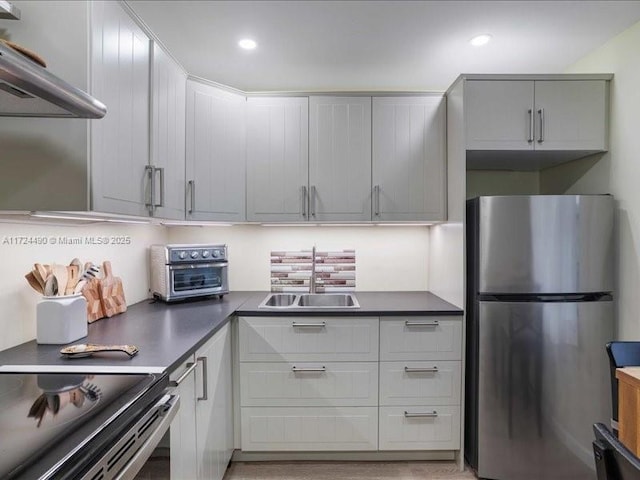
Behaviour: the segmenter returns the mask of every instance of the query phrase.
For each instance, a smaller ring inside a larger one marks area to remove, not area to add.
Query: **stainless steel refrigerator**
[[[496,196],[475,198],[467,202],[467,314],[465,412],[465,457],[480,478],[503,480],[575,480],[596,479],[591,445],[593,422],[608,423],[611,413],[608,362],[604,346],[613,336],[614,312],[612,299],[613,281],[613,197],[606,195],[557,196]]]

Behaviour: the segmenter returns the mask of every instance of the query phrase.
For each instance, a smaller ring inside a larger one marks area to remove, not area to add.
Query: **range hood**
[[[0,116],[79,118],[102,118],[106,113],[106,106],[86,93],[69,84],[6,45],[0,42]]]

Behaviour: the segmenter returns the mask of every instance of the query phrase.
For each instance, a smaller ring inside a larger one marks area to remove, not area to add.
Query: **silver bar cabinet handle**
[[[310,213],[312,217],[316,217],[316,188],[313,184],[310,188],[310,197],[309,201],[310,207]]]
[[[175,380],[174,381],[170,381],[169,384],[172,387],[178,387],[186,378],[190,373],[192,373],[197,366],[197,363],[187,363],[186,366],[187,368],[183,374]]]
[[[375,184],[374,189],[374,216],[378,217],[380,214],[380,186]]]
[[[529,118],[529,134],[528,143],[532,143],[534,140],[534,112],[533,108],[528,110]]]
[[[544,141],[544,128],[545,124],[544,119],[544,108],[542,108],[538,110],[539,119],[540,121],[540,125],[539,123],[540,129],[539,134],[538,143],[543,143]]]
[[[307,201],[308,197],[307,192],[307,186],[303,185],[301,188],[302,194],[302,217],[305,218],[307,217]]]
[[[164,207],[165,195],[165,179],[164,170],[166,170],[162,167],[153,167],[155,172],[156,171],[160,173],[160,202],[156,204],[154,202],[154,207]]]
[[[326,327],[326,322],[324,321],[316,323],[303,323],[295,322],[296,321],[292,322],[292,327],[315,328],[322,328]]]
[[[436,410],[429,412],[412,412],[404,411],[404,416],[407,418],[425,417],[434,418],[438,416],[438,414]]]
[[[409,367],[405,366],[404,371],[408,373],[436,373],[439,371],[437,366],[431,367]]]
[[[190,180],[188,181],[188,185],[190,192],[190,207],[188,211],[189,214],[192,214],[195,210],[195,182],[194,180]]]
[[[145,165],[145,173],[147,174],[149,181],[149,191],[148,200],[145,205],[151,213],[155,207],[154,203],[155,191],[155,182],[154,167],[151,165]]]
[[[202,397],[198,397],[196,401],[204,401],[208,400],[208,392],[207,369],[207,357],[199,357],[195,360],[198,362],[202,362],[203,374],[203,393]]]
[[[416,326],[429,326],[434,327],[439,325],[439,321],[438,320],[426,321],[413,321],[407,320],[406,322],[405,320],[405,325],[409,327]]]
[[[298,367],[294,366],[292,366],[292,370],[294,373],[299,372],[323,372],[327,371],[325,366],[317,367]]]

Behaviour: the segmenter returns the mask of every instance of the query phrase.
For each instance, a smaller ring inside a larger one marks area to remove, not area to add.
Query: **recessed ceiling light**
[[[491,40],[492,36],[489,34],[482,34],[474,37],[470,40],[471,45],[476,46],[481,46],[485,45]]]
[[[239,46],[244,49],[248,50],[252,50],[256,48],[257,44],[254,40],[250,39],[243,39],[238,42]]]

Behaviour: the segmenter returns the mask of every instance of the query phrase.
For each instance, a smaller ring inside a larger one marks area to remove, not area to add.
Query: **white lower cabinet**
[[[459,406],[433,406],[425,405],[418,407],[380,407],[379,411],[380,419],[380,427],[379,450],[456,450],[460,448],[460,430],[461,422]]]
[[[377,450],[378,422],[378,407],[243,407],[241,416],[242,432],[242,451],[352,451]]]
[[[195,358],[191,358],[171,375],[171,379],[175,380],[190,371],[176,388],[181,398],[181,404],[177,419],[172,423],[170,432],[171,464],[171,478],[182,480],[222,480],[233,451],[233,415],[232,390],[231,339],[229,325],[225,326],[196,351]]]

